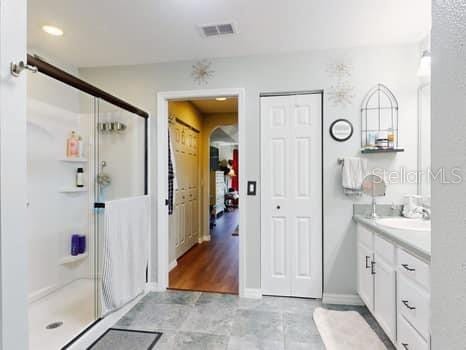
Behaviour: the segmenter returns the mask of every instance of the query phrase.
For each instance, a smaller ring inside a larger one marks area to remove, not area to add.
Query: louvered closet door
[[[261,178],[261,245],[262,289],[264,294],[289,296],[322,298],[322,247],[321,168],[321,94],[301,95],[270,97],[261,98],[262,165]]]

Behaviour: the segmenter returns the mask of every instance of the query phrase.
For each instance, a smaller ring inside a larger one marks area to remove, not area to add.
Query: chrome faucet
[[[425,207],[421,206],[415,208],[415,211],[421,214],[422,214],[422,218],[425,220],[430,220],[431,218],[431,210]]]

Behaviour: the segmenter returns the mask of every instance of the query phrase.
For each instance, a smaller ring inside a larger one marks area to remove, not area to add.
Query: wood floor
[[[216,225],[212,231],[211,236],[211,241],[202,243],[195,246],[184,255],[177,262],[177,266],[169,273],[169,288],[175,289],[238,294],[239,266],[238,260],[239,256],[238,245],[239,237],[232,235],[236,228],[239,222],[239,210],[225,213],[216,221]]]

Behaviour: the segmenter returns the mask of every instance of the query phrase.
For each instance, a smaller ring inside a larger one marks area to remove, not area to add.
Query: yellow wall
[[[203,119],[201,114],[198,110],[191,102],[187,101],[170,101],[168,104],[169,115],[172,115],[198,130],[201,130],[202,126],[202,119]]]

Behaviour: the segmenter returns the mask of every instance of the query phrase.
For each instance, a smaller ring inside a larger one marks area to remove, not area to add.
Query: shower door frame
[[[93,148],[92,152],[92,157],[95,163],[95,155],[98,154],[98,131],[96,127],[99,117],[99,101],[102,100],[144,119],[144,195],[149,195],[149,189],[148,175],[149,167],[149,154],[148,145],[149,135],[148,122],[150,115],[143,110],[80,79],[68,73],[36,56],[27,53],[27,64],[36,68],[38,72],[74,88],[93,97],[93,119],[90,123],[90,130],[89,141],[92,141]],[[94,190],[92,194],[91,208],[88,210],[94,210],[94,214],[90,218],[91,231],[94,235],[94,254],[89,258],[94,259],[93,264],[93,269],[96,276],[98,276],[97,269],[99,262],[98,246],[96,242],[96,236],[98,218],[94,209],[101,208],[106,208],[104,203],[95,202],[98,186],[95,180],[97,164],[91,164],[91,158],[89,165],[90,171],[93,176]],[[103,319],[99,312],[100,307],[97,282],[95,286],[94,300],[95,320],[72,339],[62,348],[67,348],[76,342],[87,333],[98,323]],[[151,259],[149,255],[148,265],[146,269],[146,284],[149,275]]]

